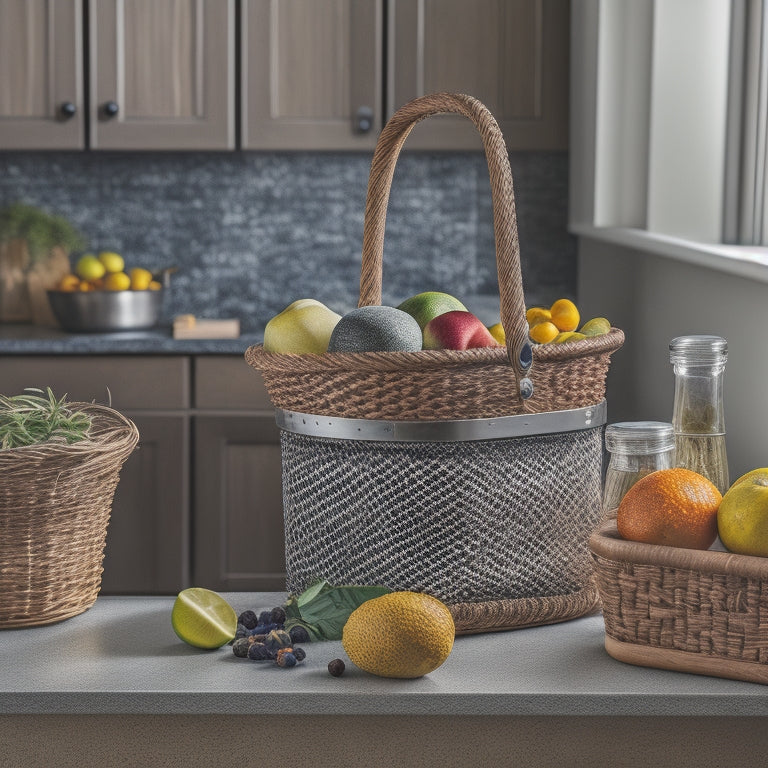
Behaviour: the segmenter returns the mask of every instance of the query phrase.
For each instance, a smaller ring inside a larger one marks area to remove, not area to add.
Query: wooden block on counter
[[[205,339],[238,338],[240,334],[240,321],[236,319],[199,319],[192,315],[182,315],[175,318],[173,324],[173,338],[178,339]]]

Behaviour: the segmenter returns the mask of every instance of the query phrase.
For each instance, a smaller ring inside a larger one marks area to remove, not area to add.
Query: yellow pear
[[[264,333],[264,351],[288,354],[322,354],[326,352],[331,335],[341,316],[317,300],[311,299],[301,299],[292,303],[267,323]]]

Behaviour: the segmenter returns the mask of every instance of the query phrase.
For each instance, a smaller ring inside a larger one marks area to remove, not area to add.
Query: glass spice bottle
[[[637,422],[620,422],[608,425],[605,431],[605,446],[610,455],[605,477],[603,496],[603,509],[605,517],[614,517],[619,504],[626,493],[640,478],[657,470],[671,468],[675,466],[675,437],[672,423],[649,421]]]
[[[670,343],[670,360],[673,365],[675,377],[675,387],[673,415],[676,449],[676,464],[704,475],[724,494],[729,486],[723,401],[723,378],[727,357],[727,342],[723,337],[708,335],[694,335],[674,338]]]

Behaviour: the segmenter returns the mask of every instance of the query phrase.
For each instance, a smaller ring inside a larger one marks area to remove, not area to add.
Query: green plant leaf
[[[297,598],[295,606],[300,616],[291,618],[292,625],[303,624],[313,640],[341,640],[343,628],[350,614],[360,605],[368,600],[392,592],[389,588],[381,586],[358,585],[332,586],[324,580],[311,586]]]

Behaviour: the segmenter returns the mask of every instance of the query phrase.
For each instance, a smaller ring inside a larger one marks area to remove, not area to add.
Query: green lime
[[[237,614],[224,598],[215,592],[204,588],[194,587],[179,592],[173,607],[171,621],[173,629],[179,638],[192,646],[208,649],[218,648],[234,638],[237,626]]]

